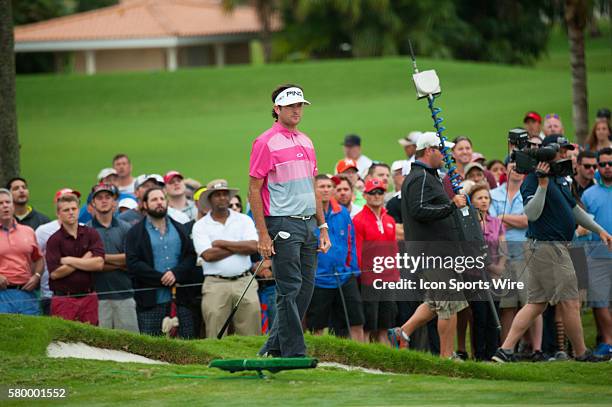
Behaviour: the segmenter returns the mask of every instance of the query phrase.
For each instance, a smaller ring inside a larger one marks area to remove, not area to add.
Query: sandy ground
[[[343,364],[332,362],[319,362],[317,366],[320,367],[327,367],[336,368],[348,371],[357,371],[372,374],[377,374],[392,375],[396,373],[384,372],[378,369],[372,369],[356,366],[351,366]]]
[[[75,358],[97,360],[107,360],[119,362],[132,362],[148,364],[169,364],[167,363],[151,359],[138,355],[123,351],[111,350],[94,347],[81,343],[52,342],[47,348],[47,356],[54,358]]]

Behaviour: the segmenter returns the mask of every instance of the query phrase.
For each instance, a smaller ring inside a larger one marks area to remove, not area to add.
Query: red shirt
[[[72,256],[73,257],[82,257],[87,251],[91,252],[94,257],[104,257],[105,253],[103,243],[98,233],[95,229],[78,224],[77,235],[76,239],[67,232],[63,226],[48,239],[46,251],[46,260],[49,273],[51,273],[61,266],[60,261],[62,257]],[[78,269],[69,275],[63,278],[57,280],[49,279],[49,286],[52,291],[71,292],[71,293],[84,292],[89,290],[93,290],[93,284],[94,280],[91,272],[80,270]]]
[[[396,224],[393,218],[389,215],[384,207],[381,208],[381,215],[379,219],[370,208],[366,205],[353,219],[355,230],[356,248],[359,267],[362,271],[361,280],[361,284],[371,284],[374,278],[381,278],[381,275],[372,273],[372,256],[395,256],[398,251],[396,241]],[[399,277],[399,272],[395,269],[392,271],[382,273],[385,281],[396,281]],[[382,242],[378,244],[369,242]]]
[[[22,285],[27,283],[32,276],[31,263],[39,260],[42,256],[38,246],[34,230],[28,226],[22,225],[14,222],[8,230],[0,225],[0,275],[6,277],[10,285]]]

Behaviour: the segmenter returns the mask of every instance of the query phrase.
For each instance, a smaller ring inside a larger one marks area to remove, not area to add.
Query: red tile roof
[[[125,0],[118,5],[30,24],[15,27],[15,42],[95,40],[132,39],[170,37],[187,37],[260,32],[260,28],[255,9],[249,6],[236,7],[231,14],[225,11],[219,1],[205,0]],[[272,25],[276,30],[279,26],[278,20]]]

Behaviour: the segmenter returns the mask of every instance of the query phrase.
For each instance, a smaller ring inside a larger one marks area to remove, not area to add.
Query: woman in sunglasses
[[[241,195],[236,195],[231,198],[229,205],[229,209],[233,210],[237,212],[242,213],[243,206],[242,205],[242,200],[240,196]]]

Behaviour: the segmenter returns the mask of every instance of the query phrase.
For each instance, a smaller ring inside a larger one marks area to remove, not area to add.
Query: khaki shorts
[[[428,306],[430,310],[438,316],[438,319],[446,320],[451,318],[452,315],[456,314],[462,310],[468,307],[468,303],[465,301],[446,301],[442,300],[440,301],[427,299],[425,302]]]
[[[547,303],[554,305],[562,301],[571,300],[575,300],[579,298],[577,277],[569,253],[568,248],[563,243],[557,242],[532,242],[529,252],[527,260],[529,264],[528,295],[528,303]]]
[[[502,279],[509,279],[513,282],[522,282],[525,288],[521,289],[511,290],[500,298],[500,308],[519,308],[528,303],[529,269],[526,265],[526,261],[523,257],[518,259],[510,259],[507,263]]]

